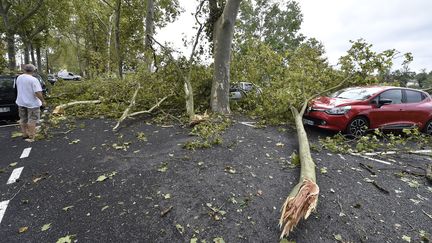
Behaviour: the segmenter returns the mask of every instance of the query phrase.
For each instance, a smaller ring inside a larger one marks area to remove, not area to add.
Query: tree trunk
[[[153,37],[154,27],[154,0],[147,0],[146,20],[145,23],[145,61],[148,71],[151,72],[152,62],[151,36],[152,37]]]
[[[37,63],[37,67],[40,73],[41,71],[42,73],[42,66],[41,53],[41,49],[39,44],[37,44],[36,47],[36,55]]]
[[[107,61],[106,65],[107,73],[110,74],[111,74],[111,64],[110,66],[111,60],[111,48],[112,30],[112,21],[113,15],[110,15],[109,20],[108,30],[107,43]]]
[[[211,108],[213,112],[224,114],[230,114],[229,97],[230,64],[231,48],[235,23],[241,0],[228,0],[225,6],[222,14],[217,21],[214,26],[214,70],[211,94]]]
[[[24,47],[24,64],[26,64],[30,63],[30,57],[29,52],[30,48],[29,47],[29,43],[23,40],[24,44],[23,43]]]
[[[30,46],[31,60],[32,64],[35,65],[36,65],[36,61],[35,56],[33,44],[31,42]]]
[[[47,47],[45,51],[46,65],[46,73],[48,74],[50,73],[49,62],[49,58],[48,49]]]
[[[121,49],[120,36],[120,27],[121,7],[121,0],[117,0],[116,2],[115,17],[115,45],[117,57],[118,69],[118,75],[121,80],[123,77],[123,72],[122,68],[123,64]]]
[[[14,33],[8,32],[6,34],[7,45],[8,57],[9,69],[10,71],[14,71],[16,68],[16,61],[15,54],[16,56],[15,45],[15,40]]]

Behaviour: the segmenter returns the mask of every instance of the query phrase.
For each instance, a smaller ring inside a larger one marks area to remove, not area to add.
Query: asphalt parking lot
[[[176,126],[161,126],[145,121],[128,122],[117,134],[111,131],[116,121],[106,120],[77,120],[73,129],[62,127],[56,130],[51,139],[29,143],[11,136],[18,127],[10,126],[0,128],[0,237],[3,242],[54,242],[63,237],[83,242],[188,242],[192,239],[209,242],[222,238],[226,242],[279,242],[278,220],[281,206],[292,187],[298,180],[299,168],[290,165],[289,156],[297,147],[295,131],[288,127],[267,127],[259,130],[241,123],[245,118],[237,118],[232,127],[225,132],[223,144],[209,149],[192,151],[181,148],[184,143],[194,138],[189,135],[189,129]],[[317,179],[321,190],[317,211],[306,221],[302,221],[288,239],[297,242],[404,242],[419,242],[430,238],[432,226],[432,185],[421,175],[426,164],[431,163],[431,156],[409,155],[396,155],[387,157],[342,155],[321,151],[312,151],[317,167]],[[329,135],[313,129],[308,131],[312,142],[317,142],[317,137]],[[145,134],[146,139],[137,139],[137,133]],[[401,176],[397,175],[404,171],[412,173]]]

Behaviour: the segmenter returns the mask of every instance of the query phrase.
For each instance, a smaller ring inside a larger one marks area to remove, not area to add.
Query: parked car
[[[76,75],[71,72],[69,72],[64,70],[59,72],[58,71],[57,77],[62,79],[65,80],[74,80],[78,81],[82,79],[83,78],[79,75]]]
[[[15,84],[16,79],[18,75],[0,75],[0,119],[7,119],[5,118],[18,119],[18,108],[15,102],[17,95],[17,90]],[[42,93],[46,96],[48,91],[44,81],[39,74],[32,75],[38,79],[41,85],[42,89]]]
[[[262,92],[260,88],[249,82],[238,82],[240,83],[233,84],[231,85],[230,90],[230,99],[234,100],[238,100],[242,98],[247,96],[250,92],[255,90],[256,95],[257,94],[261,94]]]
[[[53,74],[48,74],[47,77],[47,81],[51,83],[53,86],[57,81],[57,77]]]
[[[0,119],[8,119],[6,118],[17,119],[18,117],[18,108],[16,104],[15,104],[17,93],[17,91],[14,86],[15,76],[13,75],[0,75]]]
[[[432,134],[432,97],[427,93],[419,90],[406,88],[385,86],[371,86],[367,87],[354,87],[340,90],[336,92],[329,97],[318,97],[310,102],[303,118],[303,123],[309,125],[316,126],[325,129],[336,131],[341,131],[356,136],[363,135],[368,129],[399,129],[417,127],[428,134]]]

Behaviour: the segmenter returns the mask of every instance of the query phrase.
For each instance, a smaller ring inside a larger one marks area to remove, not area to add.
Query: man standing
[[[23,66],[24,74],[18,76],[16,80],[17,92],[17,96],[16,103],[19,107],[19,111],[20,123],[24,139],[28,142],[33,142],[35,137],[36,131],[36,124],[40,118],[40,106],[46,106],[46,103],[43,97],[42,88],[37,78],[33,77],[32,75],[35,70],[35,66],[31,64],[27,64]]]

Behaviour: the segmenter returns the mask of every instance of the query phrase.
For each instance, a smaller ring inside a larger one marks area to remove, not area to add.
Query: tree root
[[[298,223],[301,218],[307,219],[311,213],[311,212],[315,210],[317,205],[318,200],[319,188],[317,184],[311,180],[305,178],[304,181],[298,184],[287,198],[284,204],[283,204],[281,217],[279,222],[279,226],[283,229],[280,238],[282,238],[286,235],[288,236],[289,234]],[[294,196],[290,195],[294,194]]]

